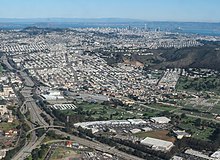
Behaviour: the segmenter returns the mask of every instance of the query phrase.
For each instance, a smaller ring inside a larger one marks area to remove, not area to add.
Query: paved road
[[[47,134],[45,134],[39,138],[38,139],[33,131],[32,133],[34,134],[31,136],[31,140],[28,142],[26,142],[25,146],[16,154],[17,155],[13,157],[12,160],[23,160],[28,157],[31,153],[33,149],[34,149],[42,142],[46,135]]]
[[[25,104],[27,109],[29,110],[31,122],[26,119],[26,120],[32,130],[36,127],[31,123],[32,122],[36,122],[41,126],[49,126],[49,124],[45,122],[45,120],[39,114],[43,112],[42,111],[37,105],[35,101],[32,97],[31,95],[33,92],[34,83],[31,79],[25,72],[21,71],[20,72],[21,78],[25,80],[24,83],[26,86],[21,92],[25,100]],[[132,155],[127,154],[109,146],[104,144],[91,141],[74,136],[61,131],[56,129],[54,129],[56,132],[60,134],[65,136],[69,136],[76,141],[81,144],[88,147],[93,148],[99,151],[108,153],[123,158],[127,160],[142,160],[142,159]],[[33,130],[29,141],[26,141],[26,143],[22,149],[11,159],[14,160],[22,160],[29,156],[32,150],[36,148],[43,140],[44,139],[46,134],[45,134],[39,138],[37,138],[35,130]],[[7,60],[6,56],[3,60],[8,66],[9,69],[13,69],[10,65]]]
[[[20,75],[22,78],[22,79],[26,80],[24,82],[24,84],[29,87],[34,87],[34,83],[31,79],[28,75],[26,75],[28,74],[23,71],[19,71]]]
[[[107,153],[114,155],[115,155],[124,159],[129,160],[143,160],[143,159],[126,153],[118,150],[113,147],[109,146],[105,144],[95,142],[87,140],[87,139],[80,138],[76,136],[74,136],[70,134],[66,133],[56,129],[53,129],[56,133],[61,135],[68,136],[73,140],[77,142],[82,145],[92,148],[93,148],[99,151]]]
[[[48,126],[48,123],[46,122],[45,121],[40,115],[42,112],[42,111],[37,105],[35,101],[32,97],[31,93],[32,89],[30,88],[28,93],[27,87],[25,91],[26,92],[22,92],[21,90],[21,93],[25,99],[25,105],[27,110],[29,110],[32,123],[36,123],[40,125],[41,126]]]
[[[51,125],[47,125],[49,126],[44,126],[36,127],[30,130],[25,134],[28,135],[32,132],[38,129],[42,129],[55,128],[61,128],[62,129],[66,127],[62,126],[59,126]]]
[[[12,71],[14,69],[9,63],[7,58],[5,54],[1,57],[1,62],[2,60],[3,64],[5,64],[8,69]]]
[[[46,134],[45,134],[39,138],[36,135],[36,133],[34,129],[36,127],[32,124],[35,123],[36,123],[41,126],[49,126],[49,125],[40,115],[43,111],[38,107],[35,101],[32,97],[34,82],[30,79],[26,73],[22,73],[21,76],[24,76],[23,79],[25,79],[25,83],[26,87],[24,87],[20,93],[21,93],[24,98],[24,102],[20,109],[22,110],[20,111],[24,110],[24,104],[26,108],[30,113],[30,121],[29,121],[25,118],[26,121],[30,128],[34,130],[31,133],[30,139],[29,142],[26,138],[26,143],[22,149],[11,159],[14,160],[22,160],[29,156],[31,153],[31,151],[39,145],[45,137]]]
[[[36,142],[37,138],[35,130],[34,133],[33,131],[30,137],[30,139],[28,142],[26,138],[26,142],[25,144],[17,154],[16,152],[16,155],[11,159],[14,160],[22,160],[29,155],[31,154],[27,152],[30,147],[34,145],[33,144]],[[25,119],[30,128],[33,128],[34,127],[33,124],[28,121],[26,120],[28,119]]]

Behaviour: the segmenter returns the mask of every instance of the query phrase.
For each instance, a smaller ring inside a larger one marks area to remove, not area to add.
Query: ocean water
[[[22,29],[26,27],[35,26],[39,27],[58,28],[86,28],[91,27],[96,28],[100,27],[100,28],[104,27],[121,28],[128,28],[129,26],[132,28],[139,28],[146,29],[150,31],[158,30],[162,31],[166,31],[191,34],[207,35],[214,36],[220,36],[220,23],[211,23],[191,22],[67,22],[54,22],[30,23],[25,23],[18,22],[20,23],[0,23],[0,29]]]

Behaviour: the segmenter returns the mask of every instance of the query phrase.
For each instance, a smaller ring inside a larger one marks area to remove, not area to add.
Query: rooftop
[[[174,146],[172,142],[167,141],[154,138],[146,137],[145,139],[141,141],[141,143],[150,147],[160,150],[168,150],[173,146]]]

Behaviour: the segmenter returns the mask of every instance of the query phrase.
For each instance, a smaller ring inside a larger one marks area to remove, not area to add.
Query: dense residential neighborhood
[[[16,160],[25,159],[60,159],[65,158],[94,159],[98,157],[102,159],[191,159],[219,159],[219,143],[220,105],[218,88],[220,84],[218,79],[220,75],[218,70],[204,68],[182,67],[152,67],[157,60],[166,61],[160,57],[166,49],[181,49],[204,46],[203,41],[218,41],[220,37],[210,36],[192,35],[159,31],[150,31],[145,28],[135,28],[129,26],[125,28],[86,28],[54,29],[31,27],[20,30],[0,30],[0,36],[1,42],[0,46],[1,60],[0,91],[0,158]],[[140,60],[140,58],[146,60],[146,64]],[[203,90],[206,86],[207,90]]]

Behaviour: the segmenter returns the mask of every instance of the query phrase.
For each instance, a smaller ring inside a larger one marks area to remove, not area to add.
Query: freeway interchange
[[[31,155],[32,150],[38,147],[46,136],[46,133],[39,137],[37,135],[36,130],[42,128],[46,129],[46,132],[51,129],[55,131],[56,133],[64,136],[68,136],[73,140],[77,142],[82,145],[92,148],[96,150],[114,155],[127,160],[141,160],[141,158],[139,158],[118,150],[105,144],[99,143],[101,142],[96,142],[74,136],[65,132],[59,130],[54,128],[66,128],[62,126],[57,126],[53,125],[53,118],[45,112],[42,110],[40,108],[36,103],[35,99],[33,99],[32,95],[34,94],[35,90],[36,89],[35,84],[29,76],[24,71],[18,70],[17,70],[10,65],[6,56],[2,57],[2,62],[10,71],[14,70],[18,71],[17,72],[23,80],[24,86],[20,92],[21,96],[19,100],[23,102],[19,108],[21,112],[24,116],[26,122],[30,129],[26,134],[26,141],[24,146],[13,156],[12,160],[23,160],[29,156]],[[42,118],[41,113],[43,113],[48,117],[50,121],[49,123],[47,122]],[[28,111],[30,115],[30,118],[25,117],[25,113]],[[27,135],[30,135],[30,138],[27,138]]]

